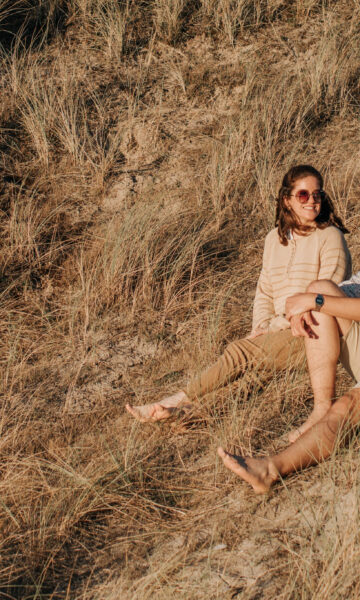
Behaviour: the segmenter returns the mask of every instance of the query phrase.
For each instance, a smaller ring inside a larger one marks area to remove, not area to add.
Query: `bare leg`
[[[351,390],[335,402],[321,420],[286,449],[277,455],[263,458],[255,458],[232,455],[220,447],[217,452],[222,459],[225,466],[251,485],[256,493],[266,493],[277,479],[290,473],[317,463],[327,458],[333,451],[345,425],[357,425],[360,421],[360,389],[356,388]]]
[[[321,313],[315,312],[313,314],[317,324],[312,327],[318,338],[305,338],[305,345],[310,379],[314,396],[314,408],[307,420],[297,429],[290,432],[288,441],[293,442],[322,418],[330,408],[335,394],[335,385],[336,369],[340,348],[340,335],[345,334],[351,326],[351,322],[344,319],[337,319]],[[344,296],[343,292],[332,281],[315,281],[309,286],[308,291],[336,296]]]
[[[175,411],[181,408],[184,409],[190,409],[192,405],[189,401],[185,392],[181,391],[176,394],[165,398],[158,403],[139,406],[133,406],[129,404],[126,404],[126,409],[133,417],[142,422],[155,422],[161,420],[167,419],[173,415]]]

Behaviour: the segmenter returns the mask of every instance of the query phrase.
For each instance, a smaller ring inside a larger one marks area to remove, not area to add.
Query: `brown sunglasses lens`
[[[322,200],[323,196],[322,192],[320,191],[316,192],[315,191],[312,195],[315,202],[320,202]]]
[[[322,194],[321,191],[316,191],[311,194],[306,190],[301,190],[296,193],[296,197],[301,203],[305,203],[309,201],[310,195],[312,195],[314,202],[320,202],[322,198]]]
[[[301,190],[297,192],[295,197],[300,201],[300,202],[305,203],[309,200],[309,193],[305,190]]]

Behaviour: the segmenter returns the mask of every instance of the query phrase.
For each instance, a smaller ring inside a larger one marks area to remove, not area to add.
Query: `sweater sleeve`
[[[266,258],[269,253],[269,241],[266,237],[264,251],[262,268],[257,285],[254,302],[253,311],[253,318],[252,329],[268,329],[271,320],[275,315],[272,286],[271,286]]]
[[[328,279],[333,281],[337,284],[344,280],[348,279],[351,275],[352,268],[351,261],[351,256],[349,251],[343,233],[337,228],[332,226],[324,230],[325,235],[325,239],[320,251],[320,267],[318,277],[318,279]]]

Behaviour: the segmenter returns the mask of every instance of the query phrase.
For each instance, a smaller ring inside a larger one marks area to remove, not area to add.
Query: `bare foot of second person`
[[[218,448],[218,453],[226,467],[252,486],[256,494],[263,494],[268,492],[272,484],[278,479],[279,475],[275,465],[273,465],[270,458],[259,458],[261,459],[239,456],[231,454],[226,451],[221,447]]]
[[[126,403],[126,410],[137,420],[141,422],[154,422],[170,418],[179,408],[188,410],[192,408],[192,404],[189,402],[185,392],[178,392],[178,393],[163,399],[160,402],[146,405],[134,406]]]

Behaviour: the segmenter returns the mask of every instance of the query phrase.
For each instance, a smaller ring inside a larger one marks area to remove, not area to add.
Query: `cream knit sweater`
[[[307,236],[297,236],[289,241],[287,246],[283,246],[280,242],[277,228],[270,231],[265,240],[262,270],[258,281],[254,303],[253,316],[253,329],[258,328],[274,331],[288,328],[290,324],[285,317],[285,302],[287,297],[301,292],[305,292],[308,285],[313,281],[319,279],[329,279],[338,284],[351,276],[351,257],[344,236],[340,230],[332,225],[324,229],[317,229]]]

